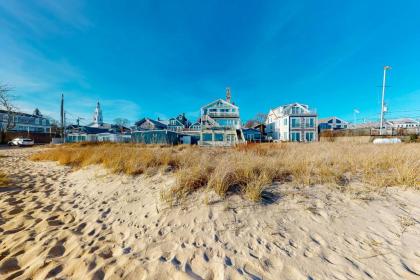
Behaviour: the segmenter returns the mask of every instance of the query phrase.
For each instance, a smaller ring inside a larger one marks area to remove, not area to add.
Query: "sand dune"
[[[44,279],[49,278],[74,279],[330,279],[420,279],[420,192],[398,188],[390,188],[379,192],[368,192],[361,186],[353,185],[341,190],[325,186],[295,188],[286,184],[271,186],[264,195],[264,204],[254,204],[234,194],[223,200],[213,193],[197,192],[180,205],[170,207],[160,200],[160,193],[174,184],[174,178],[169,175],[142,176],[134,177],[114,175],[98,166],[91,167],[76,171],[53,163],[33,162],[26,159],[35,149],[0,150],[2,155],[0,169],[11,176],[12,182],[10,186],[0,188],[0,279]]]

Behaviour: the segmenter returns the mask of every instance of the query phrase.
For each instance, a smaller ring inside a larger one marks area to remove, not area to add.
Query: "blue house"
[[[263,141],[263,138],[260,129],[252,128],[243,128],[242,130],[244,137],[247,142],[259,142]]]
[[[319,120],[318,123],[319,130],[320,132],[326,130],[332,130],[347,129],[349,125],[349,123],[337,117],[333,116],[333,117],[324,118]]]
[[[186,129],[188,129],[191,124],[185,116],[185,114],[184,113],[179,115],[175,118],[173,118],[169,119],[169,122],[167,126],[168,130],[173,131],[182,131]]]

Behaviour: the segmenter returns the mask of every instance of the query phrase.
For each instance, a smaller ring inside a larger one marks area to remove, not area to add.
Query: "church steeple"
[[[96,107],[93,118],[93,123],[95,126],[99,126],[103,125],[103,121],[102,110],[101,110],[99,101],[98,100]]]

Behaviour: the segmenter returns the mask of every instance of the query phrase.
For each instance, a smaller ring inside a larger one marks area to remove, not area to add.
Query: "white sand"
[[[267,205],[250,203],[235,195],[222,200],[212,193],[198,192],[181,205],[170,208],[160,200],[160,191],[174,184],[174,178],[169,175],[156,175],[150,178],[113,175],[97,166],[73,172],[68,168],[52,163],[36,163],[25,159],[34,149],[1,150],[0,155],[10,155],[1,159],[0,170],[9,173],[14,180],[11,188],[0,188],[0,279],[44,279],[48,277],[68,279],[288,279],[420,279],[420,192],[392,187],[381,193],[364,191],[360,186],[354,186],[342,192],[331,187],[319,186],[296,189],[288,185],[273,185],[269,190],[274,199]]]

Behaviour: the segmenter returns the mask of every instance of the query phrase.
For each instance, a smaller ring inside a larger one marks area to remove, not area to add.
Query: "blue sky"
[[[392,65],[385,99],[389,106],[389,117],[420,117],[420,2],[416,0],[396,1],[225,1],[60,1],[50,0],[28,1],[1,0],[0,5],[0,81],[14,87],[18,105],[23,111],[31,111],[37,106],[45,114],[58,118],[60,94],[65,93],[67,111],[70,122],[80,115],[90,122],[97,99],[103,106],[105,122],[124,116],[132,121],[146,116],[167,118],[184,112],[192,119],[197,119],[200,106],[225,95],[225,88],[230,85],[234,102],[240,106],[242,119],[249,119],[259,112],[267,113],[269,109],[291,102],[305,103],[317,109],[320,117],[335,115],[352,121],[354,107],[360,110],[359,118],[376,119],[379,111],[383,65]]]

